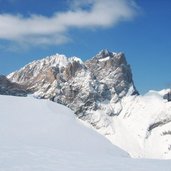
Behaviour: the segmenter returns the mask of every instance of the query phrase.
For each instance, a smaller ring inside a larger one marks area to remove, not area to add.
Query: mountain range
[[[167,98],[170,90],[163,90],[159,92],[155,91],[150,91],[144,95],[140,95],[134,84],[131,68],[126,59],[124,53],[117,53],[106,50],[102,50],[95,56],[84,62],[79,57],[71,57],[69,58],[64,55],[57,54],[30,63],[19,70],[12,73],[7,76],[0,76],[0,94],[14,95],[19,96],[25,96],[32,93],[34,97],[38,99],[48,99],[66,106],[73,110],[76,116],[86,125],[92,128],[110,140],[114,144],[128,152],[132,157],[139,158],[146,158],[171,159],[171,104]]]

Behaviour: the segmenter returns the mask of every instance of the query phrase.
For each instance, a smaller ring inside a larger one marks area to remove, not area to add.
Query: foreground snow
[[[92,130],[82,125],[74,116],[73,112],[67,108],[61,105],[45,100],[39,100],[28,97],[22,97],[0,96],[0,171],[58,171],[56,170],[65,171],[111,171],[115,170],[120,171],[163,171],[161,170],[170,171],[171,169],[170,161],[150,160],[141,160],[131,159],[126,153],[114,146],[103,137]]]

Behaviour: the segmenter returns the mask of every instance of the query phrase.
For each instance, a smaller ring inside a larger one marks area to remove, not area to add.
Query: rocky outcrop
[[[101,110],[101,103],[113,104],[119,102],[121,98],[128,94],[131,95],[139,93],[136,90],[132,79],[132,75],[130,67],[127,63],[125,57],[123,53],[112,53],[107,50],[103,50],[92,58],[84,63],[78,58],[74,57],[71,58],[67,58],[63,55],[58,54],[41,60],[35,61],[27,65],[20,70],[9,75],[8,78],[12,81],[19,83],[26,87],[29,91],[33,92],[36,97],[41,98],[48,98],[54,101],[65,105],[71,108],[79,117],[87,115],[89,110]],[[111,116],[118,115],[120,111],[115,109],[115,105],[110,107],[110,111],[108,110],[107,114]]]
[[[112,53],[106,50],[102,50],[101,52],[91,59],[85,62],[85,64],[89,69],[91,73],[95,76],[97,80],[104,84],[109,90],[114,89],[114,92],[121,98],[127,94],[131,86],[133,85],[131,94],[138,94],[135,87],[134,86],[132,78],[132,73],[130,67],[127,63],[126,59],[123,53]]]
[[[163,98],[168,100],[170,103],[171,99],[171,90],[169,90],[166,92],[165,93],[163,96]]]
[[[3,75],[0,75],[0,94],[3,95],[7,95],[22,96],[26,96],[27,94],[28,93],[24,87],[16,83],[13,83],[9,80]]]

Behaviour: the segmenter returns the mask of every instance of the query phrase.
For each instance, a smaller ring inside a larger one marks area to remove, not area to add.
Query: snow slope
[[[163,94],[164,90],[159,92],[155,91],[151,91],[143,96],[128,96],[123,98],[121,103],[123,108],[119,116],[111,118],[111,127],[108,128],[106,136],[112,143],[118,146],[128,152],[132,157],[137,158],[150,158],[167,159],[171,159],[171,103],[164,99],[163,98]],[[106,134],[100,130],[99,131],[102,135]]]
[[[79,171],[111,171],[115,170],[120,171],[162,171],[160,170],[170,171],[171,169],[170,161],[150,160],[141,160],[131,159],[126,153],[114,146],[106,139],[89,128],[85,127],[75,117],[73,112],[69,109],[61,105],[45,100],[40,100],[29,97],[22,97],[0,96],[0,171]]]

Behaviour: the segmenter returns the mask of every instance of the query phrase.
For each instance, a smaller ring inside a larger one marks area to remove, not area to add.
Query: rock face
[[[100,83],[105,84],[108,90],[114,89],[114,92],[121,98],[127,94],[131,86],[132,89],[132,92],[129,93],[133,94],[137,94],[138,93],[135,88],[133,82],[132,77],[132,73],[130,67],[127,63],[126,59],[123,53],[112,53],[106,50],[102,50],[101,52],[91,59],[85,62],[85,64],[90,71],[96,78]]]
[[[36,97],[41,98],[48,98],[54,101],[65,105],[71,108],[79,117],[83,117],[88,116],[92,111],[100,110],[103,108],[102,105],[106,104],[106,106],[110,105],[110,109],[109,109],[104,113],[110,116],[117,115],[120,113],[121,109],[120,101],[125,95],[130,94],[128,95],[139,94],[136,90],[132,79],[132,75],[130,67],[127,63],[125,57],[123,53],[113,53],[106,50],[103,50],[91,59],[83,63],[80,59],[75,57],[69,58],[59,54],[52,56],[46,58],[41,60],[35,61],[27,65],[21,69],[9,75],[8,77],[11,81],[16,82],[25,86],[29,91],[33,92]]]
[[[3,95],[7,95],[22,96],[26,96],[27,94],[27,92],[24,87],[16,83],[13,83],[4,76],[5,75],[0,75],[0,94]]]
[[[166,91],[164,95],[163,93],[163,98],[168,100],[170,103],[171,99],[171,89],[168,89],[167,92]]]

